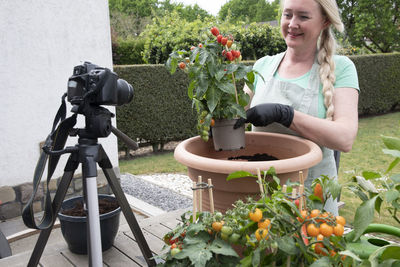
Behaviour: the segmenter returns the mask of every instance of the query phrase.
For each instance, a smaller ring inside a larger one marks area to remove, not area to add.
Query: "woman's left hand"
[[[239,119],[234,126],[234,129],[238,128],[246,123],[251,123],[255,126],[266,126],[274,122],[280,123],[286,127],[290,127],[294,115],[294,111],[293,107],[286,105],[275,103],[266,103],[255,106],[251,108],[246,111],[246,119],[242,118]]]

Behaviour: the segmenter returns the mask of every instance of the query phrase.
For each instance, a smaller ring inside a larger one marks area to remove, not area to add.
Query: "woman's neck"
[[[279,67],[278,72],[281,77],[286,78],[296,78],[301,76],[307,73],[311,68],[314,62],[315,58],[316,51],[308,51],[300,53],[293,50],[289,48],[286,52],[284,57]]]

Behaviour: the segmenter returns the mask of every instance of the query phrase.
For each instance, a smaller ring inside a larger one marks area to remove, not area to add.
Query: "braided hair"
[[[336,78],[334,73],[335,69],[335,63],[333,59],[334,54],[336,49],[336,41],[333,34],[332,30],[332,26],[336,28],[340,32],[342,32],[344,27],[340,17],[338,8],[335,0],[314,0],[320,4],[321,10],[323,14],[331,24],[330,26],[325,28],[321,33],[318,45],[318,51],[317,60],[320,65],[320,69],[319,73],[322,86],[322,91],[324,98],[324,104],[327,110],[326,113],[326,119],[331,120],[333,119],[334,108],[333,103],[334,83]]]

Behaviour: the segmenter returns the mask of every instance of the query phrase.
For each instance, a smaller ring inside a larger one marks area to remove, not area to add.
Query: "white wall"
[[[103,67],[112,68],[112,59],[108,4],[108,0],[1,0],[0,5],[0,186],[8,185],[10,186],[32,181],[33,174],[39,155],[39,143],[45,140],[51,129],[54,117],[61,102],[61,96],[67,89],[67,82],[72,73],[73,67],[87,61],[91,62]],[[108,138],[102,138],[98,140],[104,147],[114,166],[118,164],[117,140],[112,133]],[[66,162],[67,156],[63,154],[54,177],[61,176]],[[70,137],[67,145],[74,145],[78,139]],[[83,116],[79,114],[79,126],[83,127]],[[68,102],[67,108],[68,112],[71,107]],[[108,107],[114,113],[114,107]],[[82,173],[80,167],[77,173]]]

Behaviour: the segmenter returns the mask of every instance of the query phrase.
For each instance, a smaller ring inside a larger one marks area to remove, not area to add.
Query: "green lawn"
[[[364,118],[359,119],[359,128],[358,135],[351,152],[341,154],[339,174],[339,180],[342,184],[348,182],[355,175],[359,175],[364,170],[383,172],[387,167],[393,158],[382,153],[383,144],[380,137],[381,135],[396,136],[400,136],[400,112]],[[186,167],[175,161],[172,152],[142,157],[136,159],[127,161],[121,159],[120,164],[121,172],[128,172],[134,174],[167,173],[186,173]],[[352,223],[356,208],[357,208],[360,202],[356,196],[348,190],[343,190],[340,200],[345,202],[345,207],[340,210],[340,213],[346,218],[347,222]],[[390,219],[387,212],[383,212],[379,218],[376,214],[376,222],[380,222],[398,225],[394,220]]]
[[[383,143],[381,140],[381,135],[394,136],[400,136],[400,112],[396,112],[379,116],[364,118],[359,119],[359,128],[357,138],[350,153],[341,153],[341,158],[339,172],[339,180],[342,184],[348,182],[355,175],[360,175],[362,171],[367,170],[371,171],[384,172],[390,163],[394,158],[382,153]],[[342,192],[341,201],[345,201],[345,207],[340,212],[345,217],[348,222],[352,222],[356,209],[360,203],[360,201],[350,190],[345,190]],[[388,212],[382,212],[380,217],[376,215],[376,222],[398,225],[390,216]],[[394,171],[399,170],[398,166]]]

